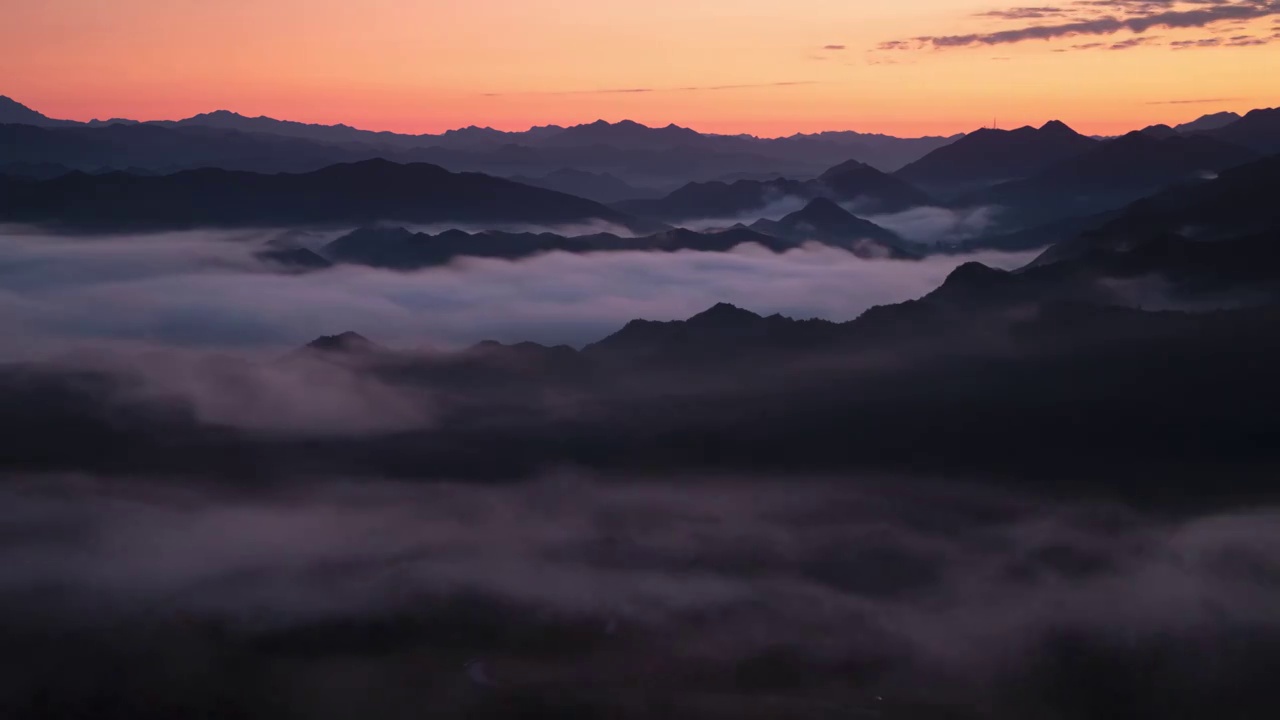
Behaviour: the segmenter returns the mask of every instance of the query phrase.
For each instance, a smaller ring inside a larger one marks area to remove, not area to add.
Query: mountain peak
[[[1171,127],[1165,124],[1155,124],[1147,127],[1141,130],[1136,132],[1144,136],[1150,137],[1158,139],[1163,139],[1177,136],[1178,132]]]
[[[708,327],[720,327],[741,325],[754,322],[761,319],[760,315],[725,302],[720,302],[705,311],[691,317],[687,322],[692,325]]]
[[[1042,132],[1051,132],[1077,134],[1073,129],[1063,122],[1059,120],[1052,120],[1047,122],[1038,129]]]
[[[1216,130],[1241,119],[1243,117],[1235,112],[1225,111],[1204,115],[1190,122],[1178,125],[1173,129],[1180,134],[1186,134]]]
[[[810,219],[822,219],[826,220],[835,219],[846,219],[854,216],[833,200],[823,197],[819,197],[812,200],[803,208],[794,214],[797,218]]]
[[[991,267],[976,261],[970,261],[962,264],[953,270],[938,289],[930,295],[939,296],[954,297],[961,294],[982,293],[1001,286],[1013,277],[1009,272]]]
[[[306,349],[324,352],[353,353],[365,353],[376,349],[377,345],[363,336],[353,331],[346,331],[336,335],[322,336],[312,341],[305,346]]]

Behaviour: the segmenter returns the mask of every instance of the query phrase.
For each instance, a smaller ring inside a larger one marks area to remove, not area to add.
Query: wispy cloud
[[[1007,9],[988,11],[976,14],[975,17],[993,18],[1007,20],[1040,19],[1050,17],[1059,17],[1067,14],[1069,10],[1059,7],[1016,7]]]
[[[486,97],[498,97],[518,95],[590,95],[664,93],[673,92],[704,92],[759,88],[793,87],[820,84],[819,81],[787,81],[767,83],[754,83],[696,86],[670,87],[641,87],[584,89],[553,91],[536,91],[490,92],[481,94]]]
[[[1161,36],[1139,36],[1114,43],[1108,46],[1108,50],[1125,50],[1141,46],[1154,44],[1159,40]]]
[[[846,46],[842,44],[833,44],[829,45],[825,45],[822,49],[829,51],[842,51],[846,49]]]
[[[1011,22],[1012,26],[987,32],[953,35],[930,35],[887,41],[877,47],[882,50],[941,49],[1009,44],[1033,40],[1046,40],[1082,36],[1105,36],[1125,32],[1141,35],[1157,28],[1178,29],[1197,29],[1225,23],[1234,24],[1280,15],[1280,0],[1079,0],[1068,7],[1017,7],[980,13],[981,17]],[[1198,39],[1170,42],[1169,47],[1263,44],[1270,38],[1252,38],[1219,43],[1201,43]],[[1125,40],[1110,45],[1110,49],[1125,49],[1150,42]],[[1057,21],[1048,23],[1030,22],[1051,17]],[[1085,44],[1074,49],[1085,49],[1094,46]]]

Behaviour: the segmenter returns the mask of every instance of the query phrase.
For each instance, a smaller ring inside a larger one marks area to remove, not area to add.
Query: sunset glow
[[[1251,16],[1187,27],[1119,31],[992,44],[884,49],[915,38],[999,32],[1014,27],[1059,22],[1051,17],[1021,19],[1000,0],[917,0],[888,4],[827,0],[646,0],[491,0],[467,3],[441,0],[283,0],[267,3],[250,0],[47,0],[10,6],[0,29],[2,92],[51,116],[82,120],[98,117],[177,118],[221,108],[248,114],[407,132],[433,132],[474,124],[510,129],[628,118],[653,125],[676,123],[705,131],[775,135],[835,128],[909,135],[960,133],[994,121],[1004,128],[1058,117],[1084,132],[1113,133],[1155,122],[1179,123],[1207,112],[1274,105],[1280,94],[1279,9],[1260,0],[1237,0]]]

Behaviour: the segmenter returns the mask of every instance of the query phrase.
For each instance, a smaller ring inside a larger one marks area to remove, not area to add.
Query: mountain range
[[[380,157],[401,162],[431,162],[455,169],[502,175],[542,176],[565,168],[616,175],[626,182],[669,187],[691,180],[710,180],[738,173],[771,173],[802,176],[816,174],[830,166],[832,157],[856,157],[885,170],[893,170],[955,139],[942,137],[908,138],[845,132],[775,138],[705,134],[673,125],[654,129],[631,121],[591,123],[569,127],[547,126],[516,133],[472,126],[435,135],[413,135],[360,130],[343,125],[328,126],[246,116],[221,110],[174,121],[109,120],[86,123],[52,119],[0,95],[0,124],[17,124],[43,128],[51,133],[0,136],[0,167],[17,162],[52,162],[87,171],[103,167],[118,169],[132,165],[165,172],[203,167],[201,148],[188,147],[193,131],[204,143],[279,143],[279,147],[227,168],[268,171],[303,171],[329,164]],[[123,134],[121,127],[137,127],[133,134]],[[129,160],[144,156],[146,164]]]
[[[897,171],[895,176],[928,191],[951,194],[1028,176],[1044,168],[1092,149],[1098,141],[1080,134],[1058,121],[1051,121],[1037,129],[1029,126],[1011,130],[984,129],[972,132],[954,143],[934,151]]]
[[[178,121],[141,122],[113,120],[84,123],[51,119],[6,98],[1,105],[0,150],[0,217],[6,221],[62,224],[84,230],[216,226],[367,225],[378,222],[450,223],[500,230],[511,226],[606,222],[640,235],[651,235],[674,223],[699,228],[746,224],[783,242],[799,242],[802,235],[836,244],[849,242],[854,224],[827,209],[827,228],[790,216],[819,199],[830,200],[857,214],[877,216],[930,207],[991,217],[984,227],[938,246],[1032,248],[1071,238],[1110,219],[1128,203],[1178,183],[1194,183],[1280,149],[1280,110],[1257,109],[1242,116],[1219,112],[1176,127],[1154,126],[1113,139],[1088,138],[1057,121],[1013,130],[979,130],[959,138],[908,140],[851,133],[825,133],[774,139],[703,134],[676,125],[654,128],[631,122],[539,127],[520,133],[472,127],[435,135],[403,135],[246,117],[222,110]],[[848,149],[858,147],[914,146],[920,156],[893,173],[872,166]],[[921,248],[863,227],[890,256],[919,254]]]
[[[632,218],[593,201],[480,174],[451,172],[430,164],[402,165],[383,160],[335,165],[307,173],[273,175],[216,169],[191,170],[165,176],[146,176],[118,173],[92,175],[77,173],[40,181],[0,176],[0,221],[43,224],[86,230],[119,229],[165,229],[207,227],[284,227],[300,225],[347,226],[389,221],[420,223],[502,223],[554,225],[574,223],[605,223],[636,232],[652,231],[661,225]]]
[[[455,229],[437,234],[415,233],[400,227],[368,227],[355,230],[325,245],[318,253],[322,260],[398,269],[411,269],[444,264],[458,257],[482,257],[516,259],[550,251],[577,253],[632,251],[672,252],[682,250],[724,252],[744,244],[756,244],[777,253],[797,247],[804,243],[814,242],[844,249],[864,258],[916,259],[921,254],[895,234],[851,214],[830,201],[819,199],[778,221],[759,221],[748,228],[740,225],[724,229],[700,232],[679,228],[633,238],[607,233],[567,236],[551,233],[520,233],[489,231],[470,233]],[[321,266],[311,255],[292,255],[275,251],[263,258],[301,268]]]
[[[1257,159],[1257,153],[1245,147],[1224,142],[1206,134],[1155,136],[1144,130],[1099,143],[1083,152],[1054,163],[1027,177],[999,184],[957,199],[958,205],[1003,207],[1002,222],[1018,226],[1036,225],[1072,217],[1088,216],[1120,207],[1172,184],[1208,179],[1224,170]]]

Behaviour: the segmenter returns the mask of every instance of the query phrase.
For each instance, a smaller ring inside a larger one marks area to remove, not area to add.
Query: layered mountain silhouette
[[[515,259],[552,251],[576,253],[626,251],[652,251],[669,252],[681,250],[724,252],[746,243],[753,243],[777,252],[796,247],[796,242],[740,227],[714,232],[697,232],[680,228],[640,237],[623,237],[605,233],[570,237],[549,233],[512,233],[489,231],[474,233],[452,230],[436,234],[415,233],[403,228],[361,228],[331,242],[322,249],[323,255],[332,261],[400,269],[409,269],[444,264],[458,257],[482,257]],[[852,246],[851,241],[840,246]]]
[[[1209,135],[1219,140],[1250,148],[1261,153],[1280,153],[1280,108],[1253,110],[1238,120],[1208,131]]]
[[[557,191],[604,203],[613,203],[621,201],[639,199],[651,196],[656,197],[662,193],[656,190],[635,187],[609,173],[595,173],[569,168],[562,168],[544,176],[534,178],[522,176],[511,176],[512,181]]]
[[[61,120],[50,118],[17,102],[5,96],[0,96],[0,125],[7,124],[19,124],[43,127],[52,127],[78,125],[75,121]]]
[[[1070,217],[1087,216],[1117,208],[1174,183],[1207,179],[1221,171],[1256,159],[1257,154],[1251,150],[1203,135],[1181,136],[1176,134],[1158,137],[1147,131],[1138,131],[1099,144],[1085,152],[1054,164],[1024,179],[1003,183],[957,200],[960,205],[993,205],[1001,208],[1003,222],[1020,225],[1034,225]]]
[[[1163,124],[1158,124],[1143,128],[1140,132],[1146,136],[1158,139],[1166,139],[1180,136],[1179,132],[1170,126]]]
[[[295,225],[355,225],[389,221],[430,223],[453,222],[548,224],[606,222],[636,231],[654,230],[654,224],[635,220],[592,201],[479,174],[456,173],[428,164],[399,165],[381,159],[337,165],[309,173],[272,175],[209,169],[158,176],[139,176],[120,173],[93,175],[78,173],[43,181],[0,179],[0,220],[92,229],[106,228],[277,227]]]
[[[1102,225],[1073,239],[1052,246],[1036,261],[1037,265],[1048,264],[1100,252],[1120,252],[1152,242],[1162,243],[1177,240],[1208,245],[1229,240],[1253,238],[1280,238],[1280,208],[1272,199],[1272,190],[1280,180],[1280,156],[1270,156],[1260,160],[1223,171],[1216,179],[1172,188],[1132,203]]]
[[[98,130],[121,125],[137,125],[170,133],[107,134],[77,133],[41,138],[29,135],[0,136],[0,165],[20,161],[61,163],[78,170],[135,166],[165,172],[202,167],[272,171],[304,171],[330,164],[378,157],[403,162],[428,162],[456,169],[507,176],[540,177],[564,168],[616,175],[628,183],[673,185],[692,180],[709,180],[736,173],[777,173],[802,177],[815,175],[830,165],[830,157],[855,157],[890,171],[951,140],[947,138],[904,138],[847,132],[777,139],[707,134],[676,126],[652,128],[631,121],[590,123],[571,127],[544,126],[518,132],[471,126],[438,134],[406,134],[362,130],[343,125],[321,125],[241,115],[224,109],[178,120],[140,122],[120,119],[83,123],[53,119],[4,97],[0,124],[14,123],[51,129]],[[218,163],[214,151],[221,135],[253,136],[262,147],[251,157],[229,153],[226,162]],[[327,153],[320,161],[310,157],[322,152]],[[203,149],[190,142],[214,145]]]
[[[171,172],[189,169],[212,168],[261,172],[307,172],[338,163],[374,158],[382,154],[377,149],[329,145],[304,139],[202,126],[164,127],[152,124],[117,124],[93,127],[81,125],[42,127],[30,125],[0,125],[0,167],[22,164],[41,165],[55,164],[87,172],[132,168],[155,173]]]
[[[696,219],[730,219],[764,210],[772,205],[790,200],[802,200],[813,196],[815,187],[809,183],[779,178],[766,181],[738,180],[730,183],[722,182],[689,183],[660,198],[626,201],[615,204],[616,208],[627,213],[674,222]]]
[[[1098,141],[1081,135],[1059,121],[1052,121],[1039,128],[1024,127],[1013,130],[982,129],[969,134],[954,143],[940,148],[894,173],[896,177],[929,191],[955,192],[1030,176],[1055,164],[1094,148]]]
[[[690,183],[661,198],[618,203],[615,207],[628,213],[675,222],[694,219],[724,219],[744,217],[818,198],[826,198],[854,204],[864,213],[891,213],[933,203],[932,199],[924,192],[903,181],[860,162],[851,160],[826,170],[816,180],[800,181],[778,178],[764,181],[754,180],[738,180],[730,183],[722,182]]]
[[[1234,112],[1219,112],[1202,116],[1190,122],[1177,125],[1172,129],[1181,134],[1190,134],[1218,129],[1239,120],[1242,116]]]
[[[752,230],[798,243],[809,242],[819,242],[849,250],[862,257],[885,257],[899,259],[919,257],[917,253],[910,250],[898,235],[871,222],[857,217],[829,199],[819,198],[810,202],[802,209],[787,215],[777,221],[762,219],[749,226]]]
[[[935,201],[922,190],[892,175],[885,174],[865,163],[855,160],[849,160],[825,171],[817,179],[830,198],[856,204],[866,212],[890,213],[931,204]]]

